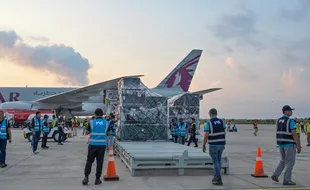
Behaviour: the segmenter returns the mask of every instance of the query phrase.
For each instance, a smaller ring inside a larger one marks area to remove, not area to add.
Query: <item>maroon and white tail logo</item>
[[[190,60],[175,71],[168,79],[165,84],[168,87],[166,88],[170,88],[179,85],[185,93],[186,92],[187,92],[191,83],[196,66],[198,63],[200,56],[201,55],[199,55],[194,58]]]

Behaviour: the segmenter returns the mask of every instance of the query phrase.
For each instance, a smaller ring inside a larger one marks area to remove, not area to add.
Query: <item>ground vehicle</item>
[[[48,139],[54,139],[55,142],[58,142],[59,133],[58,132],[58,128],[55,128],[55,127],[51,129],[49,134],[48,135]],[[25,129],[24,127],[24,132],[23,134],[25,139],[28,139],[30,143],[32,140],[32,132],[30,128],[30,123],[27,123],[27,127]],[[70,131],[69,131],[67,127],[64,127],[64,134],[66,134],[62,137],[65,137],[61,140],[64,141],[68,138],[68,134],[72,132]],[[42,138],[43,134],[41,134],[40,139]]]

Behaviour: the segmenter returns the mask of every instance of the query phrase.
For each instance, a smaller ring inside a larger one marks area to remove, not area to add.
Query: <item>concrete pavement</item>
[[[7,151],[7,161],[8,167],[0,170],[0,190],[16,190],[20,189],[27,190],[59,190],[100,189],[149,190],[195,189],[250,189],[287,188],[291,189],[294,187],[283,187],[282,185],[274,182],[269,178],[254,178],[250,176],[254,169],[257,147],[261,146],[264,164],[265,174],[271,175],[279,160],[279,153],[276,147],[275,130],[273,125],[259,125],[259,131],[258,136],[253,136],[253,130],[251,125],[238,125],[239,133],[227,133],[227,144],[225,152],[228,154],[230,163],[230,175],[223,175],[224,186],[220,187],[211,185],[212,175],[212,170],[208,170],[195,173],[186,171],[185,176],[177,176],[177,171],[151,171],[140,173],[141,176],[131,177],[129,171],[119,159],[115,157],[117,173],[120,177],[120,181],[114,182],[104,182],[99,186],[94,185],[95,162],[94,163],[89,185],[85,187],[81,185],[87,152],[86,137],[80,137],[70,138],[65,142],[63,146],[59,146],[52,140],[48,141],[49,150],[41,150],[37,155],[33,155],[28,140],[24,139],[21,130],[13,129],[13,144],[8,144]],[[296,189],[310,189],[310,147],[306,147],[306,137],[302,134],[302,153],[298,154],[293,174],[293,179],[297,184]],[[106,162],[104,168],[105,173]]]

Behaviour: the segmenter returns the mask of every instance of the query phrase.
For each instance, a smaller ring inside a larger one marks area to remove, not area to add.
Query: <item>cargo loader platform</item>
[[[184,175],[184,169],[196,169],[213,168],[212,160],[208,153],[202,152],[201,148],[190,147],[176,143],[168,142],[153,141],[151,142],[147,141],[143,142],[124,142],[116,141],[114,145],[116,154],[120,157],[122,161],[130,171],[132,176],[135,176],[135,171],[138,170],[166,169],[174,169],[178,170],[178,175]],[[224,170],[224,174],[229,174],[229,162],[227,156],[222,155],[222,169]]]

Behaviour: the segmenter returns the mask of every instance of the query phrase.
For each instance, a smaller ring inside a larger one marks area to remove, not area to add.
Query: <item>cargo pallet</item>
[[[213,168],[212,160],[208,153],[203,153],[201,148],[190,147],[176,143],[168,142],[167,141],[161,142],[154,141],[150,142],[124,142],[116,141],[114,145],[116,154],[121,158],[121,160],[131,172],[131,176],[135,176],[136,170],[164,169],[178,169],[178,175],[184,175],[184,169],[196,169]],[[222,155],[222,169],[224,170],[224,174],[229,174],[229,161],[227,156]]]

